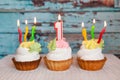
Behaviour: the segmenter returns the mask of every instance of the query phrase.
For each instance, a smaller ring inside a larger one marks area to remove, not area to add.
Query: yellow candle
[[[87,41],[87,32],[85,26],[84,28],[84,23],[82,21],[82,35],[85,41],[86,39]]]
[[[28,41],[27,40],[27,36],[29,31],[27,23],[27,20],[25,20],[25,24],[26,24],[24,37],[24,42]]]

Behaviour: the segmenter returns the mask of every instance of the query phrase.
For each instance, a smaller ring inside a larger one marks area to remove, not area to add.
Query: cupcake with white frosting
[[[77,54],[78,58],[77,57],[78,63],[80,67],[81,68],[85,70],[89,70],[93,71],[102,69],[105,63],[106,59],[106,58],[102,53],[102,48],[104,44],[104,42],[102,39],[101,43],[98,44],[97,41],[99,40],[95,39],[90,39],[92,40],[83,41],[82,43],[82,47],[81,45],[80,49]]]
[[[70,66],[72,63],[72,52],[70,47],[68,43],[69,42],[66,42],[64,38],[61,40],[57,40],[56,42],[56,39],[55,39],[51,41],[50,42],[48,45],[49,53],[44,57],[44,61],[46,65],[48,68],[48,69],[56,71],[60,71],[67,70]]]
[[[41,45],[39,43],[32,41],[28,41],[30,42],[22,42],[18,48],[17,48],[16,52],[15,57],[12,58],[13,61],[15,65],[16,69],[26,71],[27,70],[31,70],[36,69],[39,65],[41,58],[39,53],[41,50]]]

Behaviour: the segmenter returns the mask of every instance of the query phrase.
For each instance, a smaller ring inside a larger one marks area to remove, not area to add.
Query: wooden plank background
[[[26,19],[28,20],[29,32],[31,32],[31,28],[33,24],[33,17],[37,17],[37,27],[36,40],[42,44],[42,48],[43,48],[41,53],[46,53],[48,52],[47,47],[48,42],[55,37],[55,32],[53,27],[53,23],[57,20],[57,15],[60,13],[64,22],[64,35],[72,48],[73,53],[76,53],[79,49],[80,46],[83,39],[81,35],[81,23],[82,21],[86,23],[85,24],[89,35],[90,33],[90,29],[92,24],[92,19],[95,18],[96,20],[96,25],[95,34],[97,39],[99,35],[99,33],[103,27],[103,23],[105,19],[106,20],[108,24],[106,33],[105,34],[103,37],[103,38],[105,41],[105,47],[103,51],[103,53],[120,54],[120,8],[115,8],[112,6],[109,7],[102,4],[98,2],[89,3],[83,4],[79,1],[81,0],[0,0],[0,55],[2,56],[15,53],[16,49],[18,46],[19,45],[18,40],[18,34],[17,30],[16,21],[18,19],[20,19],[21,23],[21,28],[24,35],[25,27],[24,20]],[[88,35],[89,39],[92,38],[90,37],[92,36]],[[30,36],[29,34],[28,38]]]

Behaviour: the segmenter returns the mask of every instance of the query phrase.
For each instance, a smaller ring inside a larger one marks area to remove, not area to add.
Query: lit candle
[[[19,43],[22,43],[22,32],[20,28],[20,22],[21,21],[17,20],[18,31],[19,35]]]
[[[99,35],[99,38],[97,42],[99,44],[101,41],[103,35],[106,30],[107,23],[108,22],[104,21],[104,26],[102,30]]]
[[[63,37],[63,20],[62,22],[61,17],[62,16],[58,15],[58,21],[54,23],[54,28],[56,31],[56,38],[57,40],[61,40]]]
[[[82,27],[82,35],[85,41],[86,39],[87,41],[87,32],[85,26],[84,28],[84,24],[83,21],[81,25]]]
[[[24,42],[28,41],[27,40],[27,36],[29,31],[28,27],[28,23],[26,19],[25,21],[25,25],[26,24],[24,37]]]
[[[91,36],[93,40],[95,37],[94,30],[95,32],[95,19],[93,19],[93,24],[91,28]]]
[[[34,18],[34,25],[32,26],[32,30],[31,34],[30,41],[32,41],[36,38],[34,37],[35,35],[36,26],[35,26],[37,21],[35,16]]]

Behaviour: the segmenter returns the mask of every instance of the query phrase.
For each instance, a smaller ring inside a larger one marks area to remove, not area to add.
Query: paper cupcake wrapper
[[[38,60],[31,61],[23,62],[16,61],[14,57],[13,56],[12,60],[17,70],[26,71],[36,69],[39,65],[40,62],[42,58],[41,56]]]
[[[105,56],[104,59],[100,60],[83,60],[79,58],[81,57],[78,57],[77,60],[80,67],[81,68],[85,70],[94,71],[102,69],[107,59]]]
[[[49,70],[58,71],[63,71],[69,69],[69,68],[72,63],[73,58],[66,60],[56,61],[48,60],[45,56],[44,58],[44,62]]]

